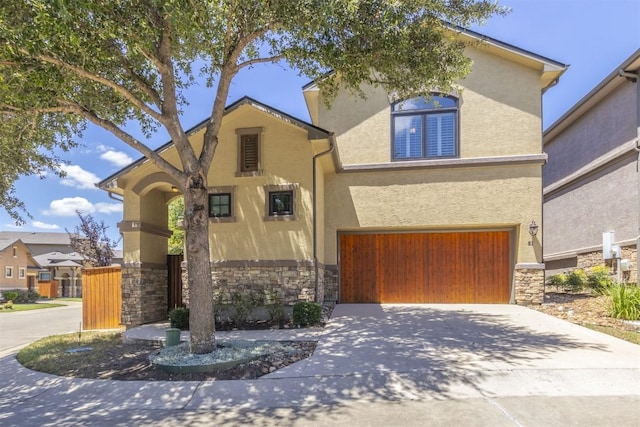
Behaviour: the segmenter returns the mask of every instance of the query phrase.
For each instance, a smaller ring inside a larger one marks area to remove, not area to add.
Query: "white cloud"
[[[97,189],[94,184],[100,182],[100,178],[94,174],[81,168],[80,166],[74,165],[61,165],[61,169],[68,175],[61,180],[61,184],[80,189]]]
[[[123,204],[121,203],[104,203],[100,202],[102,203],[97,203],[94,205],[96,210],[96,212],[108,214],[114,213],[118,213],[123,211]]]
[[[41,229],[53,230],[61,228],[58,225],[54,224],[49,224],[39,221],[33,221],[31,224],[33,227]]]
[[[71,197],[51,201],[49,208],[42,213],[49,216],[75,216],[77,210],[84,214],[90,214],[99,213],[108,214],[122,212],[123,207],[121,203],[105,203],[101,202],[93,204],[83,197]]]
[[[22,229],[23,227],[23,226],[15,224],[16,223],[7,223],[2,226],[5,227],[15,229]]]
[[[123,152],[117,151],[111,149],[104,152],[100,155],[100,158],[109,162],[118,167],[124,167],[130,164],[134,160],[130,156]],[[107,149],[109,147],[100,146]]]
[[[49,206],[49,209],[42,212],[46,215],[53,216],[75,216],[77,211],[84,213],[94,213],[96,210],[95,206],[86,199],[81,197],[74,197],[70,198],[65,198],[52,201]]]
[[[108,151],[113,150],[113,148],[105,145],[104,144],[100,144],[96,147],[99,152],[104,152]]]

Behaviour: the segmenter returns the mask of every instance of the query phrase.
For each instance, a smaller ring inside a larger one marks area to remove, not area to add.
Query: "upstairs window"
[[[457,123],[458,101],[455,97],[435,95],[428,99],[421,97],[414,98],[397,102],[392,107],[392,152],[393,160],[409,160],[448,157],[456,157],[458,153],[458,128]]]

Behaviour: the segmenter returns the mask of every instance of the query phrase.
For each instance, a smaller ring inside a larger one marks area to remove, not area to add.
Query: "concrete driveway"
[[[0,359],[0,425],[206,425],[215,424],[294,425],[298,426],[327,425],[555,426],[576,425],[605,426],[610,425],[631,426],[640,424],[640,347],[519,306],[496,305],[338,305],[312,357],[257,380],[168,383],[156,382],[128,382],[62,379],[24,370],[14,360]],[[291,333],[302,339],[301,329]]]

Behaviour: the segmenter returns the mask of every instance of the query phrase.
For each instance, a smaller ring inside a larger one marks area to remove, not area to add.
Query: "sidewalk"
[[[320,327],[310,328],[273,329],[257,330],[217,331],[215,333],[216,339],[225,340],[265,340],[288,341],[316,341],[325,333],[325,329]],[[169,322],[156,323],[139,326],[126,331],[123,338],[125,343],[146,342],[150,342],[163,345],[166,339],[166,329],[170,328]],[[189,331],[181,331],[181,341],[189,341]]]
[[[12,356],[0,359],[0,425],[50,425],[58,427],[84,425],[219,425],[223,423],[270,425],[378,425],[385,424],[463,426],[574,425],[637,425],[640,414],[640,347],[520,306],[406,305],[338,305],[326,329],[305,329],[217,332],[219,339],[319,339],[313,356],[255,380],[188,382],[88,380],[58,377],[26,370]],[[154,324],[126,331],[129,339],[162,340],[168,324]]]

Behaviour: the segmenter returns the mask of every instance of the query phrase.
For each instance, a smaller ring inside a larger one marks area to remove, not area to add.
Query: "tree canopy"
[[[100,126],[143,154],[175,179],[184,196],[186,239],[192,317],[191,348],[197,353],[214,349],[213,324],[206,197],[207,175],[217,147],[218,135],[231,82],[239,71],[259,63],[285,61],[294,69],[316,81],[329,102],[340,85],[357,93],[362,84],[380,85],[402,97],[424,94],[434,87],[444,91],[469,71],[470,62],[463,54],[464,45],[454,39],[455,25],[466,26],[505,11],[489,0],[235,0],[221,1],[157,0],[3,0],[0,4],[0,121],[2,127],[0,161],[3,169],[21,155],[26,163],[8,166],[7,182],[0,180],[0,199],[4,208],[15,213],[20,206],[11,183],[20,174],[33,173],[56,164],[49,154],[54,147],[66,148],[87,122]],[[180,114],[188,103],[185,90],[203,81],[215,89],[201,151],[190,146]],[[133,125],[149,138],[160,126],[170,135],[180,157],[180,165],[173,166],[129,130]]]

